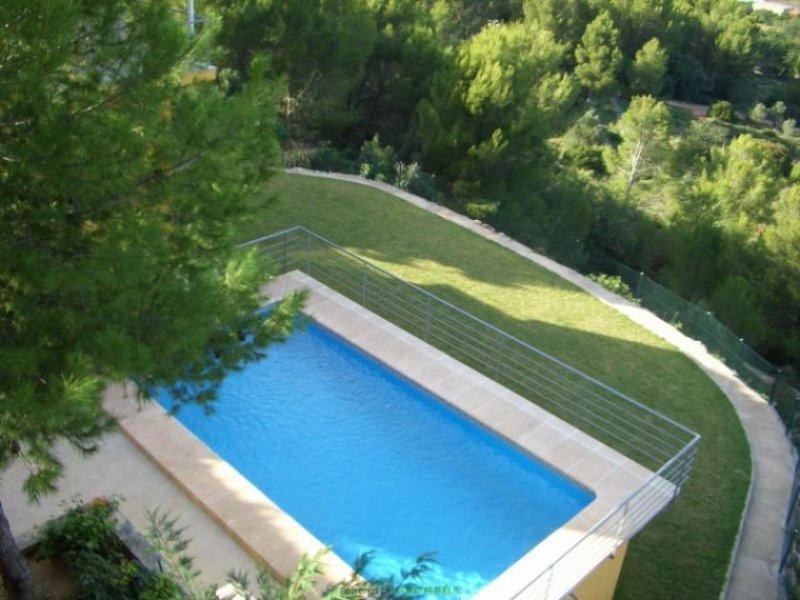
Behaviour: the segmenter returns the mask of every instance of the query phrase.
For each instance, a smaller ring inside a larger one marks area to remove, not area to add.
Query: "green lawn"
[[[749,482],[750,465],[749,452],[743,430],[728,400],[697,367],[671,346],[567,282],[498,245],[380,191],[354,184],[282,173],[266,187],[264,198],[278,194],[262,208],[248,238],[301,224],[381,266],[533,344],[699,432],[703,437],[694,475],[678,500],[632,542],[617,593],[618,598],[719,598]]]

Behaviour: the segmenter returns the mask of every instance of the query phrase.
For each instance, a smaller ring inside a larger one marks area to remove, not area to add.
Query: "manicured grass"
[[[265,207],[246,237],[251,238],[300,224],[533,344],[699,432],[703,437],[693,477],[678,500],[631,543],[617,594],[618,598],[719,598],[748,486],[750,470],[749,451],[743,430],[729,402],[700,369],[671,346],[562,279],[491,242],[380,191],[354,184],[282,173],[265,188],[265,198],[277,194]]]

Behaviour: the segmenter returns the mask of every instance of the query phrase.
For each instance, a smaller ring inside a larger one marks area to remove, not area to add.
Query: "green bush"
[[[293,168],[297,167],[304,168],[311,168],[312,161],[315,151],[307,148],[298,147],[296,148],[289,148],[283,151],[283,163],[285,168]]]
[[[712,103],[711,108],[710,106],[709,116],[718,120],[730,123],[735,123],[737,120],[736,114],[733,106],[731,102],[723,100]]]
[[[395,175],[394,185],[400,188],[432,201],[436,200],[439,193],[438,185],[434,176],[422,170],[417,162],[408,163],[400,162],[395,163]]]
[[[325,145],[314,150],[310,158],[310,168],[315,170],[324,171],[356,174],[358,171],[354,162],[337,149],[328,145]]]
[[[405,190],[410,190],[410,187],[418,175],[421,170],[419,165],[417,162],[407,163],[400,161],[394,165],[395,174],[394,185],[399,188]]]
[[[36,557],[43,559],[58,559],[64,562],[76,578],[76,596],[82,600],[137,600],[144,597],[150,600],[174,600],[182,597],[176,585],[169,580],[148,570],[131,555],[116,534],[117,522],[115,516],[117,504],[114,500],[99,499],[87,504],[76,504],[61,517],[50,521],[43,527],[41,538],[36,548]]]
[[[391,146],[381,147],[379,135],[375,135],[375,137],[367,141],[362,145],[357,163],[359,167],[359,174],[363,177],[381,182],[393,183],[395,172],[395,153]]]
[[[608,290],[628,300],[637,304],[641,303],[640,299],[634,295],[629,286],[622,280],[620,276],[613,276],[602,273],[597,273],[593,274],[589,274],[588,278]]]
[[[440,188],[435,176],[422,170],[418,170],[415,178],[409,183],[408,191],[431,201],[443,203],[444,195]]]
[[[564,153],[564,157],[577,167],[581,169],[589,170],[596,175],[602,176],[607,174],[607,170],[603,155],[602,147],[594,145],[580,143],[571,147]]]
[[[749,113],[750,120],[760,123],[767,120],[769,114],[766,106],[763,103],[759,102],[753,106]]]
[[[499,206],[498,202],[491,202],[482,201],[478,202],[470,202],[465,205],[465,213],[472,219],[486,222],[491,220],[497,213]]]

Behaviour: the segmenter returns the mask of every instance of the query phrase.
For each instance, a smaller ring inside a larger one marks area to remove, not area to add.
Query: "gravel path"
[[[778,573],[786,512],[790,499],[794,468],[794,452],[784,433],[783,425],[772,407],[758,394],[745,385],[729,367],[711,355],[701,343],[688,337],[647,310],[608,291],[579,273],[540,254],[483,224],[473,221],[465,216],[389,185],[350,175],[318,172],[295,168],[286,170],[290,173],[346,181],[379,189],[468,229],[481,236],[491,240],[546,269],[553,272],[589,293],[675,346],[698,365],[716,384],[732,403],[744,427],[751,450],[753,474],[748,502],[744,513],[723,599],[735,600],[769,599],[782,597]]]

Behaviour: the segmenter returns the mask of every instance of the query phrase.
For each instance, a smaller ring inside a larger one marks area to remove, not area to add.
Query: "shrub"
[[[357,171],[355,163],[338,150],[329,145],[325,145],[314,150],[310,158],[310,168],[317,170],[323,171],[347,173],[356,173]]]
[[[354,566],[354,576],[330,587],[321,595],[312,594],[325,600],[354,600],[358,598],[371,598],[382,600],[413,600],[420,597],[414,590],[422,587],[415,584],[437,563],[433,553],[424,553],[418,556],[413,567],[401,570],[398,575],[369,580],[363,578],[366,569],[374,557],[374,550],[357,556]],[[188,552],[189,540],[184,537],[185,528],[177,526],[178,518],[157,510],[146,513],[150,524],[148,535],[152,548],[160,554],[167,566],[165,575],[188,592],[192,600],[216,600],[214,586],[204,589],[198,585],[197,578],[201,573],[193,568],[193,558]],[[260,565],[256,565],[257,574],[254,591],[246,574],[241,572],[228,571],[227,582],[232,585],[237,598],[255,598],[275,600],[305,600],[314,591],[318,577],[324,573],[322,562],[329,550],[326,546],[312,556],[304,555],[295,569],[282,584],[276,582]],[[147,597],[146,600],[168,600],[160,597]]]
[[[468,202],[464,207],[467,215],[472,219],[486,222],[492,219],[497,213],[499,206],[500,205],[496,202],[479,201],[481,202]]]
[[[766,106],[762,103],[759,102],[752,108],[749,114],[750,119],[757,122],[761,122],[765,121],[768,117],[768,112]]]
[[[709,116],[718,120],[730,123],[735,123],[737,119],[734,108],[731,102],[723,100],[712,103],[709,113]]]
[[[302,168],[312,168],[312,161],[315,150],[301,147],[289,148],[283,151],[283,161],[284,167],[289,168],[299,167]]]
[[[628,300],[637,304],[641,303],[640,299],[634,295],[627,283],[623,282],[620,276],[613,276],[602,273],[597,273],[593,274],[589,274],[588,278],[608,290]]]
[[[115,516],[117,501],[100,499],[87,504],[76,504],[61,517],[50,521],[43,527],[41,539],[36,548],[37,557],[45,559],[60,559],[67,565],[76,578],[77,596],[83,600],[136,600],[142,598],[153,600],[168,600],[180,598],[179,590],[171,581],[148,570],[131,556],[116,534],[117,522]]]
[[[418,176],[418,174],[421,170],[417,162],[407,163],[400,161],[395,163],[394,168],[395,172],[394,185],[404,190],[409,190],[412,183]]]
[[[394,151],[390,146],[384,147],[380,146],[380,139],[377,134],[373,139],[367,141],[362,145],[357,163],[359,167],[359,172],[363,177],[382,182],[392,183],[394,179],[395,168]]]
[[[440,189],[435,176],[420,169],[417,173],[415,178],[409,183],[408,191],[414,194],[435,202],[441,203],[443,199],[443,193]]]
[[[568,149],[563,155],[578,168],[592,171],[595,175],[602,176],[608,174],[601,147],[589,144],[579,143]]]
[[[787,109],[786,104],[782,101],[776,101],[773,105],[769,110],[769,115],[774,123],[776,124],[780,122],[785,118]]]
[[[792,166],[790,172],[789,179],[794,183],[800,183],[800,161],[796,161]]]

